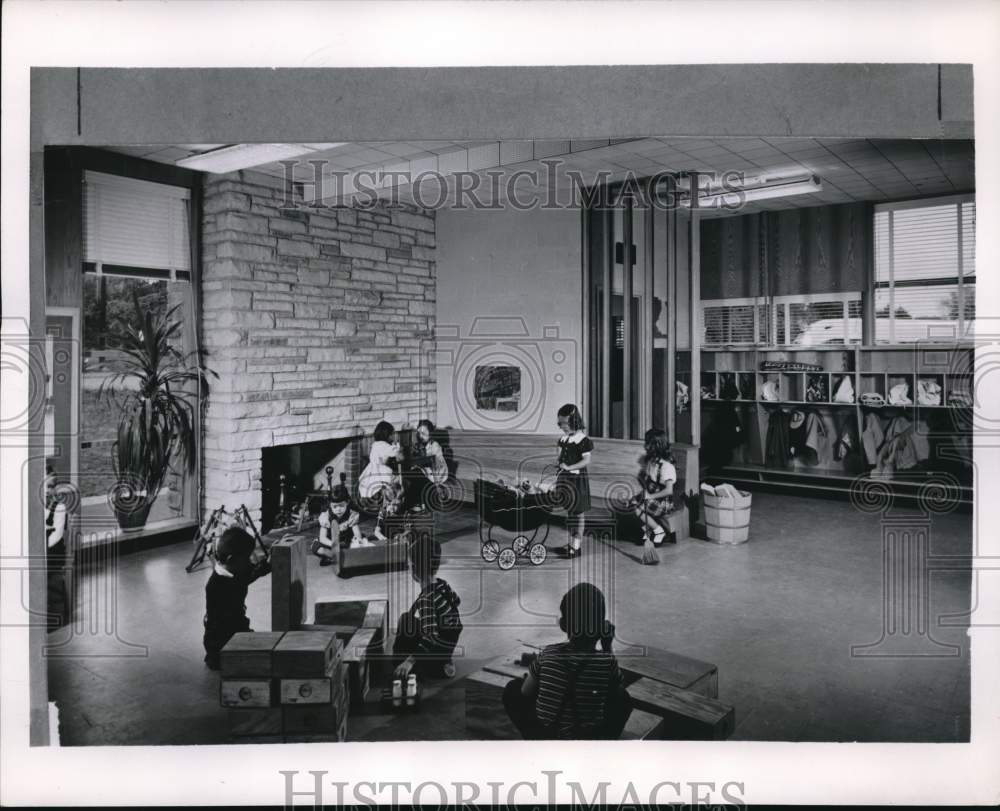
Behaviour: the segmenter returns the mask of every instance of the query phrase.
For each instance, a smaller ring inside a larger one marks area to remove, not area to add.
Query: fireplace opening
[[[261,515],[262,532],[290,525],[289,516],[314,494],[326,490],[328,486],[327,467],[333,468],[331,476],[334,485],[339,482],[339,474],[344,468],[344,452],[354,439],[347,437],[271,447],[262,449],[261,487],[262,491]]]

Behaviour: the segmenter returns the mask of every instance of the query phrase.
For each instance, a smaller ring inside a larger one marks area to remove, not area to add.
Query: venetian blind
[[[84,178],[84,262],[101,267],[131,268],[167,271],[191,271],[189,216],[189,190],[185,188],[88,171]]]
[[[896,343],[936,338],[960,337],[969,334],[975,315],[975,203],[973,198],[951,198],[945,201],[917,201],[913,203],[876,206],[874,227],[875,235],[875,296],[876,340]]]

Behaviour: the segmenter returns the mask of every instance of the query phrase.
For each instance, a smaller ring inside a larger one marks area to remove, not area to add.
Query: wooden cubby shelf
[[[950,430],[944,422],[951,418],[932,416],[947,411],[964,411],[973,407],[974,387],[972,345],[933,345],[903,346],[750,347],[702,350],[701,405],[711,405],[702,426],[704,443],[709,439],[718,405],[728,403],[736,406],[748,433],[747,441],[734,451],[733,462],[708,470],[709,478],[745,484],[757,484],[801,490],[845,492],[870,466],[864,456],[849,459],[847,454],[822,455],[812,467],[795,458],[788,468],[765,465],[767,432],[771,413],[776,409],[816,411],[825,417],[826,437],[831,440],[845,427],[844,419],[854,415],[853,439],[860,441],[868,414],[874,412],[886,421],[902,415],[926,430],[931,446],[931,458],[919,468],[872,480],[888,482],[898,494],[907,497],[938,471],[959,478],[962,502],[972,502],[972,467],[956,469],[955,454],[937,453],[938,447],[970,436],[972,430],[955,422]],[[859,400],[866,393],[879,394],[886,403],[882,408],[865,406]],[[904,385],[908,403],[889,403],[894,388]],[[762,368],[768,361],[778,365]],[[935,459],[951,459],[939,464]]]

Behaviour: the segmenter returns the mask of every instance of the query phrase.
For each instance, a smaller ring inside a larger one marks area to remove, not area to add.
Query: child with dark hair
[[[560,408],[557,414],[557,422],[564,435],[559,439],[558,476],[556,486],[558,491],[559,505],[566,509],[568,516],[569,541],[561,551],[564,556],[572,558],[580,555],[585,523],[585,513],[591,508],[589,479],[587,468],[590,463],[593,444],[585,432],[584,420],[575,404],[566,404]]]
[[[441,676],[450,677],[455,674],[452,657],[463,627],[458,609],[461,601],[447,582],[437,576],[441,558],[441,544],[428,533],[420,531],[409,545],[408,554],[411,576],[422,588],[410,609],[399,617],[393,650],[394,656],[403,657],[395,669],[394,677],[404,681],[414,668],[423,676]]]
[[[568,636],[567,642],[548,646],[531,662],[527,676],[508,682],[503,695],[504,705],[512,721],[525,739],[615,739],[620,736],[631,710],[631,703],[617,661],[612,652],[614,626],[606,619],[604,595],[596,586],[582,581],[572,587],[561,599],[559,626]]]
[[[245,602],[249,585],[260,577],[270,573],[271,569],[268,559],[254,565],[252,558],[256,542],[253,536],[238,527],[230,527],[224,531],[216,542],[214,570],[206,585],[206,607],[203,642],[206,653],[204,660],[210,669],[216,670],[220,667],[219,658],[220,651],[235,633],[252,630],[246,614]]]
[[[644,541],[652,534],[652,543],[658,547],[663,541],[666,533],[666,518],[673,509],[672,498],[677,477],[674,459],[668,437],[665,431],[658,429],[649,429],[644,436],[645,452],[644,467],[638,478],[643,490],[635,500],[635,513],[643,523]]]
[[[369,458],[369,462],[359,477],[358,490],[360,497],[379,504],[379,512],[373,536],[382,542],[387,540],[384,530],[385,519],[393,514],[398,510],[401,500],[400,463],[402,459],[402,450],[396,438],[396,434],[393,424],[381,420],[375,427]]]
[[[435,426],[430,420],[425,419],[418,421],[416,433],[416,446],[413,454],[409,461],[409,468],[403,476],[404,497],[403,502],[403,510],[415,509],[419,510],[427,507],[428,494],[437,486],[442,485],[448,480],[449,472],[442,448],[434,438]]]
[[[350,495],[344,481],[346,477],[342,472],[341,483],[332,489],[328,505],[319,515],[320,535],[313,543],[311,552],[321,558],[320,565],[325,566],[333,565],[337,559],[337,555],[340,546],[349,546],[355,548],[372,545],[363,535],[359,524],[360,514],[351,502]]]

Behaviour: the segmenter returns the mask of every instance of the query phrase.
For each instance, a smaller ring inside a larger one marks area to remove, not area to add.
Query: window
[[[763,303],[758,299],[739,299],[707,300],[702,302],[703,344],[708,345],[791,345],[814,346],[826,344],[859,343],[861,339],[861,293],[855,293],[772,297],[770,304]]]
[[[702,305],[703,329],[703,342],[707,344],[730,345],[751,345],[758,342],[762,333],[766,334],[766,319],[760,318],[766,310],[766,305],[756,305],[752,299],[731,299],[718,301],[705,301]]]
[[[875,207],[875,338],[877,342],[901,343],[938,338],[949,340],[973,335],[975,319],[975,203],[972,194],[953,197],[880,205]]]
[[[115,380],[115,375],[126,368],[120,341],[126,324],[134,323],[136,302],[143,311],[162,316],[175,307],[171,319],[181,323],[172,344],[185,357],[196,349],[188,189],[87,171],[84,177],[83,345],[80,447],[80,492],[85,520],[112,516],[109,495],[117,481],[112,462],[112,448],[117,436],[118,419],[113,406],[101,393],[101,385],[113,382],[127,389],[131,380]],[[145,524],[151,528],[195,515],[194,480],[181,465],[168,474]],[[194,388],[186,393],[196,404],[198,393]]]
[[[190,192],[185,188],[86,171],[84,181],[84,270],[118,275],[133,275],[138,272],[147,277],[190,279],[191,257],[188,205]]]

